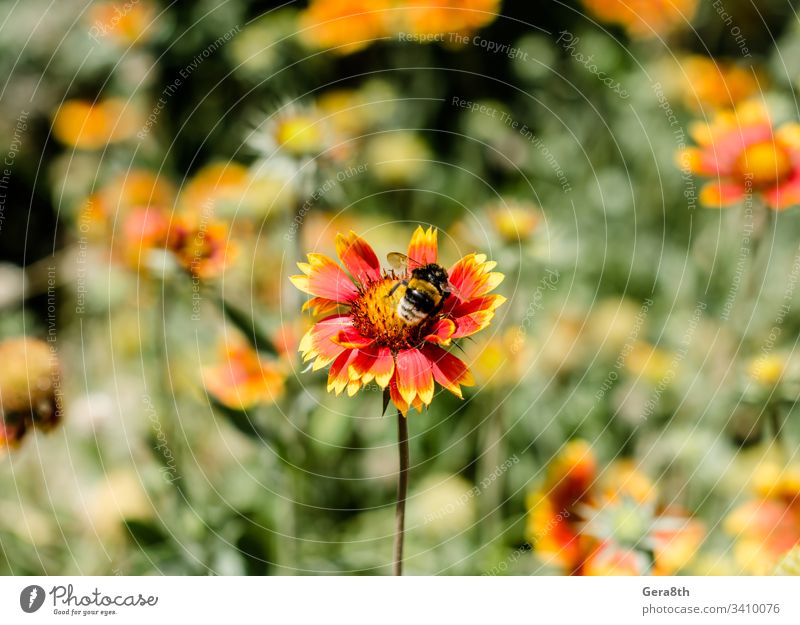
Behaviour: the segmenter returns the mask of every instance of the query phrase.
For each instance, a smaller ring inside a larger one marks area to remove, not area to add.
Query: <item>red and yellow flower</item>
[[[696,175],[715,178],[701,189],[699,198],[702,204],[713,207],[727,206],[743,200],[751,193],[758,193],[772,209],[782,210],[800,202],[800,124],[788,123],[775,130],[767,112],[760,103],[748,102],[733,111],[720,112],[711,123],[695,123],[690,131],[698,146],[681,151],[678,156],[679,164]]]
[[[296,287],[314,297],[303,306],[317,314],[328,314],[304,335],[299,347],[304,360],[312,362],[314,371],[329,365],[328,390],[340,394],[346,390],[352,397],[365,385],[374,381],[380,388],[388,389],[392,401],[404,415],[413,405],[418,411],[432,402],[436,383],[462,398],[461,387],[473,384],[473,378],[466,364],[445,349],[455,340],[475,334],[489,325],[497,308],[506,300],[503,296],[489,293],[503,280],[503,274],[491,271],[496,265],[481,254],[468,254],[448,269],[448,277],[455,290],[444,302],[441,310],[413,326],[407,323],[395,312],[406,288],[395,288],[406,276],[383,270],[376,254],[365,240],[352,232],[337,237],[337,254],[347,272],[331,259],[321,254],[308,254],[308,263],[298,263],[303,274],[290,278]],[[423,265],[438,262],[437,230],[418,227],[412,237],[407,254],[416,263]]]
[[[236,251],[234,246],[229,243],[228,225],[223,222],[204,219],[199,219],[194,216],[180,216],[171,223],[167,247],[175,256],[179,264],[193,277],[201,279],[211,279],[219,276],[234,259]]]
[[[697,0],[582,0],[584,7],[598,19],[604,22],[618,24],[624,28],[632,37],[654,37],[672,30],[691,21],[697,9]]]
[[[597,469],[597,461],[589,444],[583,441],[573,441],[568,444],[549,466],[543,486],[528,498],[528,537],[538,554],[571,575],[670,575],[685,567],[705,535],[702,525],[686,516],[681,510],[659,508],[657,487],[629,461],[615,462],[600,474]]]
[[[734,556],[744,572],[761,576],[771,572],[787,552],[800,543],[800,465],[783,467],[773,462],[764,462],[755,472],[752,485],[755,497],[738,506],[726,519],[724,529],[735,538]]]

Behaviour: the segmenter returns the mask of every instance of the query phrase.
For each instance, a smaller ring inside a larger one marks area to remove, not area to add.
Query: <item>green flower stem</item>
[[[408,485],[408,478],[410,459],[408,439],[408,425],[406,419],[398,409],[397,413],[398,427],[398,439],[399,467],[396,512],[396,525],[394,541],[393,560],[393,575],[398,576],[402,575],[405,525],[405,513]]]

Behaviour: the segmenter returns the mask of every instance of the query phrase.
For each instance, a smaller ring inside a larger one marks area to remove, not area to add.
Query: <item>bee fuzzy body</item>
[[[417,325],[439,310],[449,294],[448,287],[448,277],[446,271],[437,264],[429,264],[414,269],[405,284],[406,288],[404,293],[397,306],[397,315],[405,322],[410,325]]]

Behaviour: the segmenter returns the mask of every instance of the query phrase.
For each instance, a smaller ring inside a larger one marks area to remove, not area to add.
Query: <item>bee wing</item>
[[[387,255],[387,259],[393,269],[400,271],[405,271],[408,267],[410,263],[410,259],[404,254],[397,252],[392,252]]]
[[[457,287],[454,285],[448,279],[447,288],[447,292],[455,295],[460,299],[464,300],[465,299]]]

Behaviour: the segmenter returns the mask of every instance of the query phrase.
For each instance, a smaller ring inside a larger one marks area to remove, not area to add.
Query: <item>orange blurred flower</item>
[[[235,249],[229,241],[228,227],[224,222],[206,220],[183,216],[176,219],[171,224],[167,246],[182,267],[195,278],[204,279],[211,279],[219,276],[232,261],[235,254]]]
[[[62,416],[62,401],[60,393],[60,368],[56,357],[50,347],[45,341],[23,337],[10,339],[0,342],[0,449],[17,447],[26,434],[34,428],[48,431],[60,423]]]
[[[582,0],[584,7],[600,21],[617,24],[623,27],[632,37],[654,37],[688,24],[694,17],[697,7],[697,0]]]
[[[211,396],[222,405],[235,410],[244,410],[260,404],[274,403],[283,395],[285,376],[277,363],[263,358],[251,347],[242,341],[230,341],[221,350],[221,363],[203,370],[203,378],[206,389]]]
[[[247,167],[239,163],[228,161],[221,161],[207,164],[197,171],[181,190],[179,202],[180,209],[188,213],[205,213],[209,214],[217,209],[217,204],[223,202],[238,202],[244,197],[250,184],[250,175]]]
[[[700,55],[691,55],[682,61],[680,66],[684,73],[683,80],[685,81],[684,90],[685,100],[689,106],[701,110],[706,108],[717,109],[733,108],[758,93],[761,88],[758,77],[751,69],[743,67],[731,62],[723,61]]]
[[[725,520],[724,530],[735,538],[734,555],[738,564],[748,573],[758,575],[769,574],[788,551],[800,543],[800,465],[781,466],[772,462],[767,462],[758,467],[753,478],[752,487],[755,497],[737,507]]]
[[[93,5],[88,13],[89,20],[91,24],[89,31],[90,36],[97,40],[108,37],[122,44],[129,45],[135,45],[143,43],[150,39],[154,33],[153,22],[156,17],[156,6],[147,0],[129,0],[125,2],[120,1],[102,2]]]
[[[412,405],[419,410],[432,403],[435,382],[462,398],[461,387],[474,383],[466,364],[444,349],[456,339],[473,335],[489,325],[496,309],[506,300],[502,296],[488,294],[504,279],[502,274],[490,271],[496,265],[481,254],[471,254],[456,262],[443,276],[438,265],[437,231],[418,227],[408,247],[409,270],[399,275],[382,270],[379,260],[369,244],[353,232],[337,236],[337,253],[348,273],[327,256],[309,253],[307,263],[298,263],[303,274],[290,278],[297,288],[314,296],[302,307],[318,314],[344,309],[317,322],[301,339],[300,348],[305,361],[313,361],[313,369],[318,370],[330,364],[328,390],[339,394],[345,390],[352,396],[364,385],[374,381],[383,389],[389,389],[391,399],[404,415]],[[419,295],[426,292],[431,301],[441,298],[430,313],[415,322],[409,322],[398,314],[398,306],[410,290]],[[436,279],[445,282],[435,286],[415,275],[415,271],[422,268],[437,272]]]
[[[93,103],[83,100],[70,100],[64,103],[55,114],[53,125],[53,135],[63,143],[81,149],[93,150],[101,148],[108,144],[124,141],[132,137],[140,126],[140,114],[133,104],[123,99],[112,98]]]
[[[788,123],[774,130],[767,111],[760,103],[747,102],[735,111],[720,112],[710,124],[695,123],[689,131],[699,146],[681,151],[678,156],[679,164],[698,176],[715,177],[716,181],[707,183],[702,189],[699,196],[701,203],[711,207],[727,206],[744,199],[752,192],[758,193],[772,209],[782,210],[800,202],[800,124]]]
[[[421,35],[432,35],[442,33],[456,33],[467,34],[485,26],[495,20],[500,8],[501,0],[408,0],[400,5],[402,9],[400,19],[403,28],[413,33]]]
[[[316,48],[330,49],[339,54],[349,54],[369,46],[374,40],[389,35],[388,23],[391,16],[392,1],[388,0],[311,0],[307,9],[302,12],[300,19],[301,34],[303,38]]]
[[[686,517],[682,511],[657,508],[658,490],[630,461],[620,461],[612,464],[600,475],[597,470],[597,462],[589,444],[583,441],[573,441],[568,444],[549,466],[544,486],[528,497],[528,536],[536,551],[572,575],[640,575],[647,574],[670,575],[684,567],[702,541],[705,533],[701,524]]]

